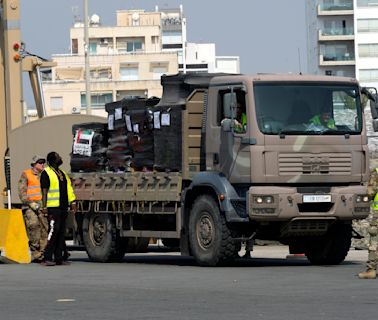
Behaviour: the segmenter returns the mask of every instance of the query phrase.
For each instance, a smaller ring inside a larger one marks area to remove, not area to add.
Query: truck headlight
[[[357,195],[355,199],[356,203],[368,203],[370,201],[370,197],[367,195]]]
[[[274,200],[272,196],[269,196],[265,197],[265,202],[268,204],[270,204],[274,202]]]
[[[274,199],[272,195],[271,197],[270,195],[268,196],[254,196],[254,202],[258,204],[270,204],[274,203]]]
[[[261,197],[255,197],[255,202],[259,204],[262,204],[263,202],[263,198]]]

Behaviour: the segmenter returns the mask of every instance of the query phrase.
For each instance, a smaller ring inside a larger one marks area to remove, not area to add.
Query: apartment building
[[[306,17],[307,21],[308,71],[315,74],[320,74],[353,77],[357,78],[363,85],[367,86],[378,87],[378,0],[306,0]]]
[[[308,37],[307,41],[308,51],[308,69],[309,73],[353,77],[358,79],[362,86],[373,87],[378,88],[378,0],[306,0],[306,16],[308,29],[307,32]],[[370,157],[378,159],[378,139],[373,131],[371,124],[371,117],[368,107],[365,114],[368,131]]]
[[[117,26],[106,27],[101,26],[99,17],[95,15],[91,17],[89,29],[89,42],[88,46],[90,69],[91,114],[105,115],[104,107],[105,103],[121,99],[126,96],[135,95],[147,97],[161,95],[160,74],[174,74],[178,72],[178,58],[176,52],[162,52],[161,12],[145,12],[141,10],[131,10],[125,11],[121,10],[116,12]],[[70,54],[56,54],[51,57],[58,65],[52,69],[51,78],[43,81],[43,87],[46,109],[48,115],[85,112],[86,106],[84,27],[83,23],[78,22],[70,30],[71,50]]]
[[[182,7],[175,9],[166,9],[160,12],[157,6],[155,12],[147,12],[143,10],[117,10],[116,15],[116,26],[102,26],[97,15],[91,17],[88,30],[89,36],[89,44],[87,49],[89,53],[91,104],[91,114],[105,115],[104,107],[105,103],[121,99],[127,96],[160,97],[162,93],[160,78],[161,74],[175,74],[179,72],[221,72],[240,73],[239,57],[216,57],[215,52],[215,44],[197,44],[187,43],[186,34],[186,20],[183,14]],[[84,34],[84,24],[79,20],[70,30],[71,51],[67,54],[54,54],[51,59],[58,64],[43,79],[43,87],[46,110],[48,115],[67,113],[86,113],[85,51]]]

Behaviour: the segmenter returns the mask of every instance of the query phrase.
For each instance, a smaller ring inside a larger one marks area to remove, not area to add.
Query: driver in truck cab
[[[238,100],[237,104],[236,113],[236,117],[234,121],[234,131],[237,133],[244,133],[246,132],[247,124],[247,118],[245,109],[245,105],[243,108],[243,105]]]
[[[317,127],[321,127],[329,129],[334,129],[336,128],[334,119],[332,118],[331,113],[329,110],[323,110],[322,112],[316,115],[310,119],[310,125],[316,126]]]

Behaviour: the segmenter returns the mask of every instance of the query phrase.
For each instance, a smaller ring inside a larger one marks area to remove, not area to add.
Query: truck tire
[[[196,199],[192,208],[189,219],[189,237],[191,250],[192,254],[199,265],[206,266],[215,266],[233,260],[237,254],[237,244],[232,240],[231,232],[227,225],[225,217],[220,211],[219,207],[214,198],[209,195],[203,195]]]
[[[339,264],[343,262],[348,253],[351,243],[352,234],[352,230],[351,225],[341,224],[336,224],[330,228],[326,235],[320,238],[316,238],[307,245],[305,250],[305,254],[308,259],[312,264],[317,265],[335,265]]]
[[[125,252],[125,247],[123,244],[123,239],[119,236],[115,226],[115,219],[111,214],[103,213],[93,213],[89,212],[84,215],[83,222],[83,240],[88,256],[92,261],[101,262],[118,262],[123,259]]]

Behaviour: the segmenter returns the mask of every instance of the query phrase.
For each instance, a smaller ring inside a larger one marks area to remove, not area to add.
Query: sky
[[[116,25],[116,10],[141,9],[154,12],[156,4],[160,8],[178,8],[182,3],[187,23],[187,33],[188,42],[207,43],[216,43],[216,55],[220,56],[224,55],[239,56],[241,73],[247,74],[260,73],[274,73],[299,72],[306,73],[307,69],[306,44],[305,0],[175,0],[88,0],[89,15],[95,14],[99,15],[103,26]],[[28,51],[48,59],[54,54],[69,53],[69,30],[73,25],[75,13],[83,18],[83,0],[20,0],[21,8],[21,29],[22,39]],[[28,101],[28,93],[24,93]]]

